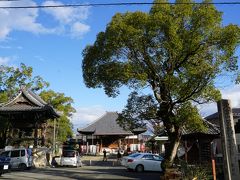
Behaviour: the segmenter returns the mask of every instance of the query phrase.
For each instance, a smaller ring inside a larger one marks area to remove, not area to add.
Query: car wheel
[[[137,165],[135,169],[137,172],[143,172],[144,170],[144,166],[142,165]]]
[[[27,168],[26,164],[23,163],[21,164],[17,167],[21,170],[25,170]]]

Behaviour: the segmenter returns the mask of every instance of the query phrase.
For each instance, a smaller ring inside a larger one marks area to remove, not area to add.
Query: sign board
[[[167,141],[168,140],[168,136],[156,136],[154,139],[154,140],[159,141]]]

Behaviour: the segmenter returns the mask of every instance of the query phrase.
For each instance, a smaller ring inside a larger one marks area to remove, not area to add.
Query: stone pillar
[[[222,100],[218,102],[218,112],[219,116],[221,133],[221,137],[223,153],[223,164],[225,180],[239,180],[240,178],[239,171],[238,158],[237,149],[236,138],[235,134],[233,117],[231,105],[229,100],[223,99]]]

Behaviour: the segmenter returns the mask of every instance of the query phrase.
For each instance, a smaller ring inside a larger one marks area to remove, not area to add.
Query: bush
[[[210,165],[209,164],[199,165],[190,165],[185,162],[181,162],[180,167],[181,165],[181,171],[183,176],[183,180],[191,180],[195,179],[204,180],[208,180],[212,179],[211,170],[212,169]]]

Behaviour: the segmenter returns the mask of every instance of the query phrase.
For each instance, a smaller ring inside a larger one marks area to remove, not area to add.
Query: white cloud
[[[6,46],[0,45],[0,48],[3,49],[11,49],[11,46]]]
[[[73,33],[75,34],[70,36],[75,37],[76,33],[81,35],[87,32],[90,28],[85,24],[83,24],[83,20],[86,20],[89,14],[88,12],[88,8],[84,7],[79,7],[77,8],[51,8],[39,9],[35,8],[25,9],[0,9],[0,40],[3,40],[7,38],[11,32],[16,30],[21,31],[25,31],[37,34],[60,34],[64,33],[66,34]],[[26,0],[22,1],[0,1],[0,6],[36,6],[37,4],[32,0]],[[39,20],[42,18],[39,18],[41,14],[40,11],[48,14],[51,23],[52,19],[54,19],[58,22],[51,28],[46,28],[50,26],[44,23],[47,23]],[[62,3],[55,1],[46,1],[41,5],[62,5]],[[81,23],[81,30],[79,24],[76,28],[76,23]]]
[[[92,106],[90,107],[80,107],[76,108],[76,113],[74,113],[71,119],[72,124],[73,122],[74,128],[74,129],[81,128],[83,128],[89,124],[96,120],[103,115],[106,111],[100,106]]]
[[[239,107],[240,105],[240,85],[235,85],[235,86],[224,89],[220,92],[222,92],[222,98],[225,99],[230,99],[231,101],[232,108],[233,107]]]
[[[222,97],[222,99],[229,99],[231,101],[231,105],[233,108],[240,107],[240,85],[233,85],[235,86],[230,86],[227,88],[221,89]],[[199,109],[202,116],[205,117],[213,113],[217,112],[217,104],[215,103],[210,103],[212,104],[207,104],[199,106]]]
[[[37,22],[37,18],[39,13],[39,9],[0,9],[0,39],[4,39],[8,36],[11,31],[16,30],[26,31],[34,33],[51,33],[55,30],[45,28],[43,25]],[[30,0],[26,0],[24,1],[13,1],[9,2],[5,1],[4,2],[0,2],[0,6],[33,6],[37,4],[34,1]]]
[[[8,57],[0,57],[0,65],[7,65],[10,61],[11,59]]]
[[[77,22],[73,24],[71,28],[71,31],[72,37],[81,37],[84,33],[89,31],[90,27],[90,26],[83,24],[79,22]]]
[[[44,12],[50,15],[57,21],[60,23],[60,27],[64,29],[70,33],[72,37],[80,37],[84,34],[90,30],[90,27],[82,22],[87,19],[89,15],[89,8],[87,7],[80,7],[76,8],[68,7],[63,8],[59,7],[60,8],[48,8],[44,9]],[[64,5],[63,4],[63,3],[55,1],[47,1],[43,3],[43,5],[48,6]]]
[[[46,60],[42,57],[37,55],[33,57],[35,58],[35,59],[41,62],[44,62]]]
[[[67,7],[61,8],[63,7],[59,7],[57,8],[48,8],[44,9],[45,12],[52,15],[56,20],[64,24],[67,24],[72,23],[78,21],[86,20],[89,14],[89,8],[87,7],[79,7],[75,8],[69,7],[65,8]],[[55,1],[47,1],[42,4],[45,6],[53,6],[64,5],[63,3]]]

